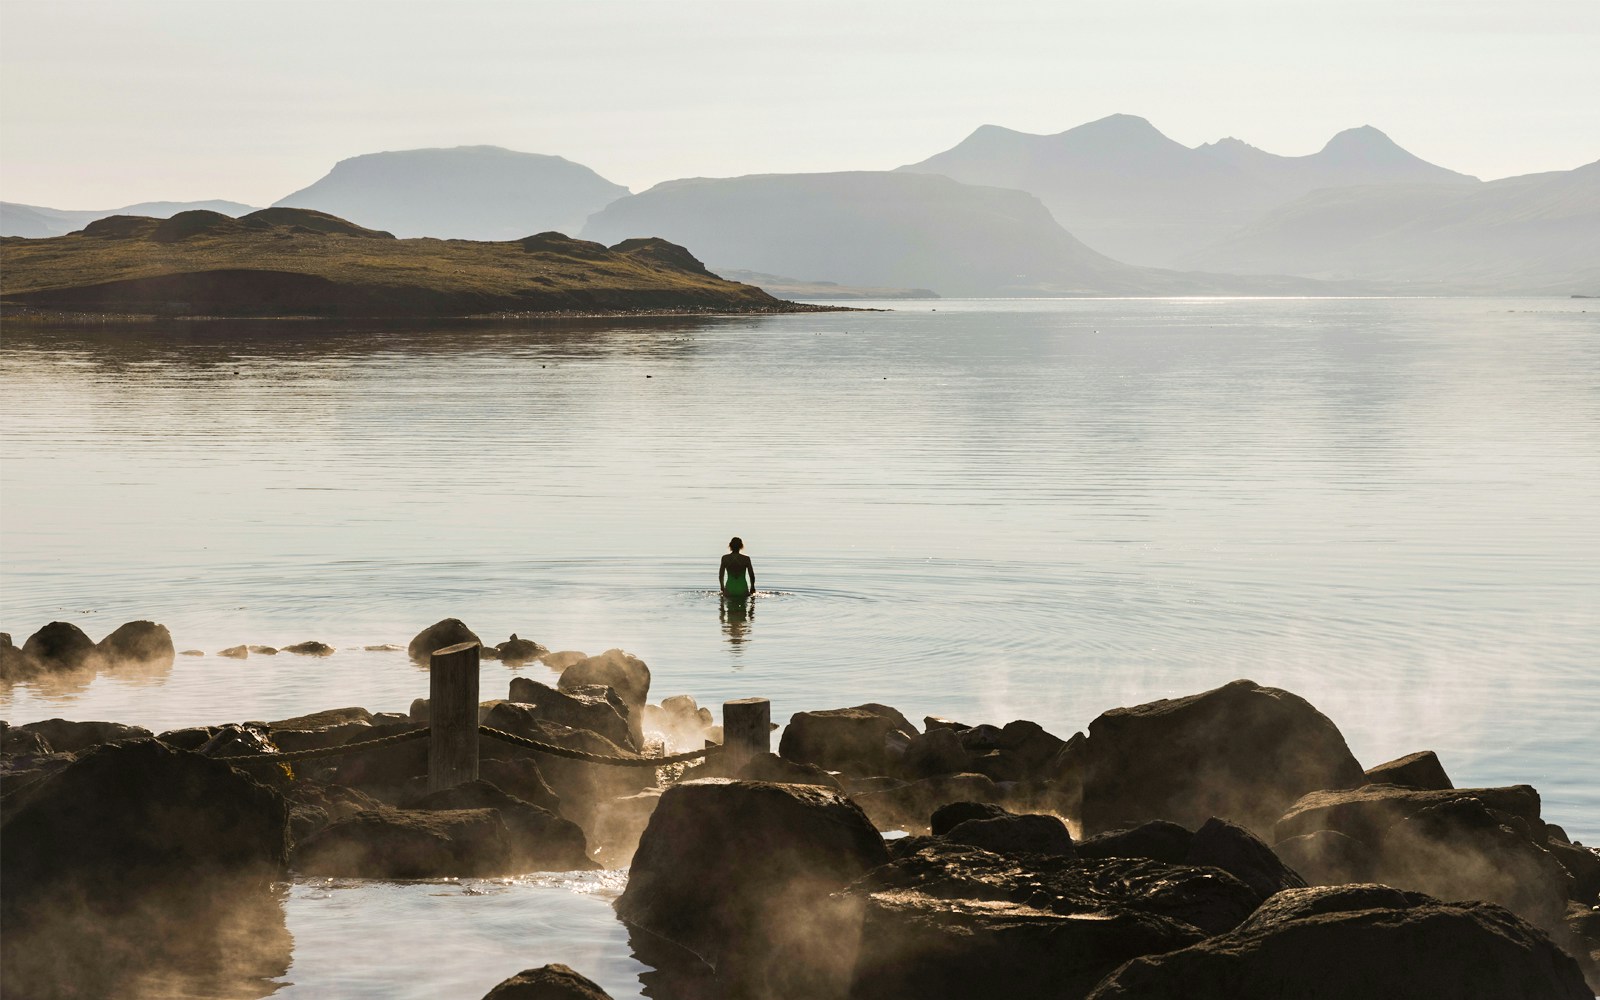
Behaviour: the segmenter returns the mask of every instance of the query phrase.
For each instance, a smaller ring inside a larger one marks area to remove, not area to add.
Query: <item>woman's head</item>
[[[736,536],[731,538],[728,544],[729,549],[734,552],[738,552],[742,550],[743,544],[742,539]]]

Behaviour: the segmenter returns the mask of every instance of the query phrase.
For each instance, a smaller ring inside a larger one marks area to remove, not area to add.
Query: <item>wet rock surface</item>
[[[292,863],[301,874],[343,877],[415,879],[455,876],[495,876],[513,873],[511,834],[497,809],[410,810],[384,808],[364,812],[330,824],[296,846]]]
[[[509,870],[515,872],[540,871],[570,871],[596,869],[600,866],[590,859],[584,833],[578,825],[547,810],[523,801],[503,791],[492,783],[482,779],[424,795],[407,803],[408,808],[424,810],[491,809],[499,814],[508,831]]]
[[[526,677],[517,677],[509,683],[509,701],[514,704],[508,710],[525,714],[528,718],[595,732],[619,746],[636,752],[642,746],[631,730],[629,719],[630,710],[613,688],[603,685],[572,685],[557,689]]]
[[[897,711],[887,706],[871,703],[849,708],[796,713],[782,734],[778,751],[781,756],[799,763],[815,764],[827,770],[866,775],[886,775],[893,772],[888,741],[892,734],[907,743],[918,734],[915,728]]]
[[[1433,751],[1421,751],[1366,769],[1365,775],[1369,784],[1389,784],[1421,790],[1445,790],[1454,788],[1453,784]]]
[[[169,631],[165,626],[146,620],[124,623],[100,641],[96,648],[98,655],[111,667],[130,664],[144,666],[168,667],[172,665],[176,657],[175,647]]]
[[[500,661],[508,666],[519,666],[533,661],[550,651],[540,644],[531,640],[520,638],[514,632],[508,639],[494,647]]]
[[[598,985],[567,966],[559,964],[551,964],[535,969],[526,970],[503,981],[486,994],[483,1000],[613,1000]]]
[[[1095,1000],[1161,1000],[1253,1000],[1257,998],[1380,998],[1451,997],[1515,1000],[1588,1000],[1591,996],[1575,961],[1557,949],[1543,934],[1500,907],[1478,902],[1448,903],[1378,885],[1289,890],[1272,898],[1236,930],[1183,949],[1132,960],[1107,978],[1090,996]]]

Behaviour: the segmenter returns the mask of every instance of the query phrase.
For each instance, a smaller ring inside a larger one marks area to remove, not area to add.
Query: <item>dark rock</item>
[[[1017,902],[1063,914],[1087,914],[1113,909],[1130,909],[1189,925],[1206,934],[1223,933],[1241,924],[1261,902],[1258,895],[1234,877],[1218,869],[1165,864],[1139,859],[1086,859],[1047,855],[1009,856],[934,838],[919,850],[874,870],[850,889],[852,894],[862,891],[911,890],[937,898]]]
[[[726,982],[740,984],[754,995],[797,996],[841,992],[851,964],[839,941],[853,936],[851,926],[831,923],[837,909],[828,896],[888,858],[881,838],[862,812],[848,799],[834,791],[814,786],[708,779],[678,784],[664,792],[633,857],[628,884],[615,906],[619,916],[628,924],[664,938],[701,957]]]
[[[516,677],[510,681],[509,700],[534,719],[594,732],[625,749],[637,751],[641,745],[630,731],[629,710],[613,689],[603,685],[573,686],[558,690],[526,677]]]
[[[508,827],[495,809],[405,810],[386,808],[358,813],[347,820],[331,823],[295,848],[294,863],[300,874],[383,879],[514,875]]]
[[[258,728],[259,724],[226,724],[216,728],[214,735],[197,751],[203,755],[220,758],[275,754],[279,752],[265,728]]]
[[[1074,857],[1074,844],[1066,826],[1057,817],[1035,814],[965,820],[943,836],[950,842],[972,846],[1003,854],[1044,854]]]
[[[973,770],[971,757],[962,746],[954,729],[931,729],[925,734],[912,736],[900,761],[900,773],[908,779],[913,780],[944,775],[969,772]]]
[[[870,703],[850,708],[794,713],[780,740],[779,753],[786,758],[802,763],[816,764],[828,770],[864,775],[885,775],[890,773],[890,757],[885,743],[891,732],[908,741],[918,733],[899,712],[886,706]]]
[[[103,721],[90,721],[78,722],[61,719],[51,719],[15,727],[17,731],[24,733],[36,733],[47,741],[55,753],[75,753],[91,747],[116,741],[151,738],[152,734],[144,728]]]
[[[302,729],[272,728],[271,733],[272,742],[282,751],[289,752],[338,746],[351,742],[360,742],[370,734],[373,727],[369,723],[351,722],[314,729]]]
[[[959,801],[940,806],[931,815],[928,825],[933,836],[943,836],[959,825],[969,820],[998,818],[1013,815],[1004,808],[991,802]]]
[[[516,798],[559,816],[563,815],[560,799],[545,780],[538,764],[530,757],[499,758],[484,755],[484,747],[480,745],[479,773],[481,779],[490,782]],[[491,748],[490,753],[498,752]]]
[[[249,655],[248,647],[241,644],[218,651],[217,655],[221,657],[241,659],[246,659]]]
[[[526,970],[503,981],[486,994],[483,1000],[613,1000],[598,985],[565,965],[549,964],[536,969]]]
[[[0,727],[0,755],[35,755],[52,754],[54,750],[47,738],[41,732],[19,729],[6,725]]]
[[[1548,851],[1561,863],[1573,878],[1571,899],[1590,906],[1600,903],[1600,851],[1600,849],[1576,845],[1552,838],[1545,846]]]
[[[593,826],[594,834],[590,841],[595,845],[594,856],[603,860],[604,867],[619,868],[629,864],[641,837],[659,803],[663,789],[651,786],[635,794],[613,799],[596,811]]]
[[[71,623],[56,621],[47,624],[28,638],[22,648],[22,654],[47,669],[54,670],[83,668],[94,665],[96,650],[95,643],[77,626]]]
[[[1226,818],[1266,836],[1285,809],[1308,791],[1354,787],[1365,779],[1336,726],[1301,697],[1243,679],[1201,694],[1108,711],[1091,723],[1083,761],[1083,827],[1087,836],[1160,818],[1194,827],[1213,815]]]
[[[1195,866],[1208,866],[1223,869],[1238,878],[1256,892],[1264,900],[1282,890],[1307,887],[1305,879],[1281,860],[1268,845],[1244,828],[1217,818],[1211,818],[1194,832],[1184,863]]]
[[[305,655],[321,657],[332,655],[336,650],[327,644],[316,641],[306,641],[281,648],[282,651],[299,655]]]
[[[1477,799],[1490,808],[1519,817],[1531,823],[1540,821],[1540,800],[1536,789],[1526,785],[1445,790],[1416,790],[1387,785],[1371,785],[1350,789],[1316,791],[1303,796],[1289,807],[1276,824],[1275,835],[1279,841],[1319,830],[1334,830],[1375,846],[1390,826],[1429,806],[1464,799]]]
[[[218,728],[207,726],[199,726],[162,732],[155,737],[164,743],[179,749],[193,751],[197,751],[214,737]]]
[[[1181,864],[1188,857],[1194,834],[1187,828],[1167,821],[1155,820],[1129,829],[1106,832],[1079,842],[1077,846],[1078,857],[1088,858],[1142,858],[1172,864]]]
[[[246,648],[252,653],[263,655],[277,655],[280,651],[275,647],[260,645],[250,645]]]
[[[270,722],[265,725],[272,730],[321,730],[354,724],[372,724],[373,715],[363,707],[346,707],[321,711]]]
[[[478,636],[459,619],[449,618],[440,621],[418,633],[411,641],[406,649],[411,660],[421,663],[429,663],[432,652],[465,642],[481,642]]]
[[[1345,834],[1329,830],[1321,830],[1290,838],[1273,845],[1274,852],[1312,886],[1328,886],[1372,882],[1378,877],[1377,858],[1372,847]]]
[[[940,838],[927,835],[899,835],[893,837],[885,836],[885,845],[891,861],[911,856],[924,848],[947,843]]]
[[[109,744],[86,752],[64,769],[7,795],[0,856],[0,928],[5,996],[120,996],[137,971],[171,963],[224,965],[224,955],[252,970],[262,961],[287,967],[288,943],[272,882],[283,877],[287,848],[287,808],[281,796],[223,763],[146,739]]]
[[[547,653],[539,658],[541,663],[554,670],[561,671],[572,665],[588,658],[588,654],[582,651],[574,650],[563,650]]]
[[[931,716],[924,716],[924,732],[930,732],[940,729],[959,731],[971,728],[969,725],[941,717]]]
[[[816,765],[798,763],[771,753],[753,756],[736,777],[743,780],[781,783],[814,785],[841,790],[838,780]]]
[[[500,815],[509,833],[510,863],[513,871],[572,871],[599,868],[590,858],[584,833],[578,825],[549,811],[509,795],[491,783],[480,779],[428,794],[407,804],[408,808],[427,810],[493,809]]]
[[[363,811],[380,809],[384,804],[354,788],[309,781],[297,781],[287,788],[286,795],[290,808],[290,830],[293,843],[299,844],[332,822],[346,820]]]
[[[1123,909],[1064,914],[1018,902],[941,898],[909,890],[870,892],[855,896],[863,912],[859,954],[849,993],[850,1000],[967,1000],[974,997],[1080,998],[1097,982],[1130,958],[1186,946],[1201,937],[1193,928],[1146,913]]]
[[[179,652],[179,655],[195,657],[201,657],[205,655],[204,651],[196,649],[187,649]]]
[[[537,642],[519,638],[514,632],[508,640],[494,647],[499,660],[509,666],[518,666],[532,661],[549,652],[547,648]]]
[[[160,668],[169,667],[175,662],[176,651],[169,630],[164,626],[153,622],[140,620],[123,624],[101,640],[96,649],[106,665],[113,668],[126,664]]]
[[[1446,903],[1380,886],[1290,889],[1268,901],[1236,931],[1175,951],[1135,959],[1118,969],[1090,994],[1091,1000],[1236,1000],[1289,997],[1309,1000],[1359,997],[1383,1000],[1419,997],[1494,998],[1498,1000],[1590,1000],[1577,964],[1531,926],[1496,905],[1476,902]]]
[[[1421,751],[1369,768],[1364,772],[1369,784],[1388,784],[1423,790],[1446,790],[1455,788],[1433,751]]]

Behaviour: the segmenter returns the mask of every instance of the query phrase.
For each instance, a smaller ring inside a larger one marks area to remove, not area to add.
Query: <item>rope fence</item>
[[[723,749],[721,745],[713,745],[697,750],[659,757],[637,755],[625,756],[596,753],[539,741],[481,725],[477,729],[480,735],[551,756],[610,766],[655,768],[694,761],[714,755]],[[231,762],[280,764],[337,756],[384,748],[431,737],[431,726],[361,742],[295,751],[227,755],[219,758]]]

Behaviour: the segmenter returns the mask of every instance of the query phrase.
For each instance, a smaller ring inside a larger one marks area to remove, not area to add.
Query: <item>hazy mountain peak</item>
[[[491,240],[512,240],[543,231],[576,231],[588,215],[629,192],[584,166],[555,155],[522,152],[489,145],[385,151],[339,160],[324,178],[278,201],[275,206],[318,209],[368,227],[393,231],[396,235]]]

